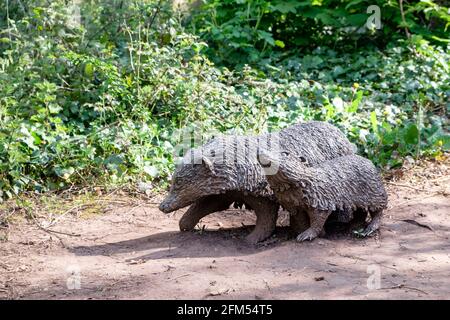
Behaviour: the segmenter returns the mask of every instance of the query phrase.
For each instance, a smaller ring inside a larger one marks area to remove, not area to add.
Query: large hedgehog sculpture
[[[271,133],[258,136],[249,136],[225,135],[214,138],[201,147],[189,150],[177,167],[173,175],[172,183],[169,193],[160,205],[160,210],[166,213],[191,205],[180,220],[179,224],[181,230],[192,230],[202,217],[215,212],[225,210],[233,203],[245,204],[246,208],[254,209],[257,219],[255,229],[247,238],[250,242],[255,243],[269,237],[275,229],[279,205],[275,198],[257,158],[259,150],[264,149],[274,152],[287,152],[294,156],[298,154],[302,161],[306,161],[311,165],[323,163],[328,160],[355,153],[355,147],[338,128],[325,122],[313,121],[294,125],[275,133]]]

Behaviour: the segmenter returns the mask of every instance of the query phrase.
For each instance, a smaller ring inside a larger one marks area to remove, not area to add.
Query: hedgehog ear
[[[212,161],[208,158],[204,156],[202,156],[202,162],[205,166],[207,168],[212,172],[214,172],[214,165]]]

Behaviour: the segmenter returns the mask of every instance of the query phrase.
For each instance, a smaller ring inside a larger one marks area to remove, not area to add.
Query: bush
[[[217,131],[259,132],[279,129],[298,121],[314,119],[335,123],[357,144],[360,151],[384,169],[400,165],[405,156],[431,156],[439,158],[449,146],[447,113],[449,108],[449,52],[416,35],[409,41],[397,40],[388,44],[385,49],[354,50],[344,53],[322,46],[302,55],[287,56],[275,66],[254,67],[244,66],[235,70],[216,66],[205,53],[208,47],[202,38],[185,30],[176,15],[165,1],[82,1],[80,25],[75,22],[73,9],[61,1],[35,1],[10,1],[9,20],[1,22],[0,51],[0,198],[11,197],[24,191],[40,192],[96,183],[116,184],[138,180],[146,180],[163,184],[174,166],[173,152],[179,141],[179,129],[186,126],[200,124],[196,131]],[[4,1],[0,6],[2,15],[6,10]]]
[[[277,0],[273,1],[263,0],[250,1],[244,0],[205,0],[205,2],[190,19],[191,28],[209,43],[207,52],[214,62],[230,66],[240,66],[248,64],[261,66],[270,63],[275,63],[287,56],[302,54],[321,46],[327,46],[345,52],[361,48],[383,47],[393,40],[402,39],[411,34],[421,36],[427,40],[446,45],[449,41],[447,30],[450,24],[449,8],[445,1],[434,1],[428,0],[403,2],[403,11],[397,1],[375,0],[355,0],[351,1],[333,0]],[[371,18],[375,13],[374,5],[379,9],[382,28],[376,29]]]

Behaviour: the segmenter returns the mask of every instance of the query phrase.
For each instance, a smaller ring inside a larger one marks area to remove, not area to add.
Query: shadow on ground
[[[134,258],[132,259],[149,260],[172,258],[194,258],[205,257],[214,258],[226,256],[241,256],[256,253],[282,245],[287,242],[294,242],[295,235],[289,227],[277,227],[275,234],[267,240],[256,245],[250,244],[245,241],[245,236],[251,231],[252,227],[238,227],[236,228],[223,228],[216,230],[200,230],[189,232],[172,231],[156,233],[148,236],[97,245],[80,246],[79,245],[68,249],[78,256],[88,256],[103,255],[107,256],[132,252],[155,251],[151,253]],[[327,234],[326,239],[333,240],[355,238],[349,232],[340,225],[331,225],[327,227]]]

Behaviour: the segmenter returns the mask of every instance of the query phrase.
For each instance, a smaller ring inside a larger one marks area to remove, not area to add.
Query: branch
[[[411,37],[411,35],[407,27],[406,18],[405,20],[405,15],[403,7],[403,0],[399,0],[399,5],[401,14],[402,22],[404,25],[405,32],[407,36],[408,39],[412,38]]]

